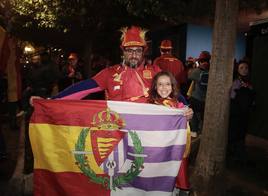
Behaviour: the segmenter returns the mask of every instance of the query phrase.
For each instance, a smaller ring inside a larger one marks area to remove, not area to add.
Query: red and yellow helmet
[[[125,27],[121,29],[122,34],[121,39],[121,48],[127,47],[130,46],[140,46],[145,48],[145,49],[147,48],[147,44],[145,39],[145,35],[147,31],[139,27],[135,26],[134,26],[129,27],[131,28]]]
[[[164,40],[161,42],[160,49],[166,49],[166,50],[174,48],[172,47],[172,43],[171,40]]]

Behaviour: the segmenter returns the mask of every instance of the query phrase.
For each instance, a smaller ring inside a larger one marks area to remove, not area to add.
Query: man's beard
[[[138,65],[138,63],[136,62],[130,62],[129,66],[132,68],[136,68]]]
[[[130,60],[125,62],[126,65],[132,68],[135,68],[139,66],[140,62],[139,61],[135,59],[136,60]]]

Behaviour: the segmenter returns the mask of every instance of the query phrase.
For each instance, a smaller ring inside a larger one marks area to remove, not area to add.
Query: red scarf
[[[173,108],[180,108],[184,107],[183,103],[181,103],[176,100],[168,98],[160,98],[154,101],[154,103],[158,105],[162,105]]]

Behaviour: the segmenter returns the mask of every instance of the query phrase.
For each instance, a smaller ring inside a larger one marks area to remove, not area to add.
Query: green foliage
[[[185,22],[189,22],[205,18],[213,22],[214,16],[215,0],[161,0],[0,0],[0,24],[7,28],[9,32],[22,35],[22,39],[40,39],[36,42],[51,42],[52,40],[45,40],[47,36],[47,32],[60,34],[62,39],[63,32],[65,39],[79,35],[80,39],[73,42],[72,45],[79,42],[84,39],[89,39],[96,40],[97,35],[101,39],[109,36],[122,26],[126,26],[132,24],[137,24],[150,29],[155,26],[164,24],[169,25],[177,25]],[[254,9],[259,13],[268,7],[267,0],[240,0],[240,9]],[[29,34],[43,34],[46,36],[32,36]],[[61,40],[61,44],[67,42]]]
[[[74,26],[83,28],[96,27],[98,28],[107,23],[106,21],[115,21],[115,19],[122,21],[124,17],[134,17],[143,19],[147,19],[149,17],[154,17],[166,22],[176,23],[176,21],[181,20],[182,16],[185,15],[185,11],[189,3],[185,0],[178,1],[170,0],[161,1],[149,0],[117,0],[113,1],[105,0],[100,1],[94,0],[20,0],[9,0],[11,1],[4,0],[4,6],[9,8],[11,12],[23,19],[23,26],[28,27],[32,25],[36,25],[43,28],[49,28],[66,29],[70,29]],[[125,10],[127,11],[125,15]]]
[[[27,17],[30,19],[24,24],[26,27],[32,24],[32,20],[37,21],[35,22],[39,25],[37,26],[42,26],[50,28],[54,28],[56,26],[57,18],[57,14],[59,3],[59,1],[51,0],[46,1],[40,0],[11,0],[10,3],[12,10],[15,14],[17,14],[22,17]]]
[[[163,21],[174,23],[177,21],[180,16],[184,14],[187,5],[187,1],[182,1],[176,0],[178,1],[170,0],[159,1],[157,0],[118,0],[118,2],[124,5],[129,13],[133,14],[133,15],[142,17],[146,18],[146,16],[150,16],[149,15],[158,17]]]
[[[194,0],[187,1],[187,0],[138,0],[117,0],[113,1],[105,0],[100,1],[96,0],[2,0],[0,5],[4,11],[8,10],[9,14],[18,16],[18,17],[23,18],[23,26],[28,27],[32,25],[36,25],[43,28],[53,28],[69,30],[74,26],[78,26],[84,28],[104,26],[105,21],[115,20],[111,18],[117,17],[118,21],[122,17],[119,12],[127,11],[128,17],[132,16],[145,19],[149,17],[154,17],[166,22],[175,24],[191,17],[198,17],[213,14],[214,10],[215,0],[206,0],[202,1]],[[253,8],[259,11],[268,7],[267,0],[257,0],[253,1],[249,0],[240,0],[240,8]]]
[[[23,27],[29,27],[33,25],[37,25],[37,27],[42,28],[50,28],[63,29],[68,30],[71,26],[67,24],[78,23],[84,26],[84,22],[91,18],[95,18],[94,12],[96,13],[100,10],[94,10],[94,6],[98,9],[103,2],[92,0],[46,0],[9,0],[11,1],[4,0],[2,4],[5,9],[7,8],[12,15],[17,15],[23,22]]]

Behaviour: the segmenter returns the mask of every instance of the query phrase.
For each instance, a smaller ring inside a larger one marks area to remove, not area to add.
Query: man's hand
[[[186,116],[187,121],[191,120],[193,116],[193,110],[191,108],[187,107],[184,111],[184,116]]]
[[[38,96],[31,96],[29,101],[31,106],[33,107],[33,99],[44,99],[42,97]]]

